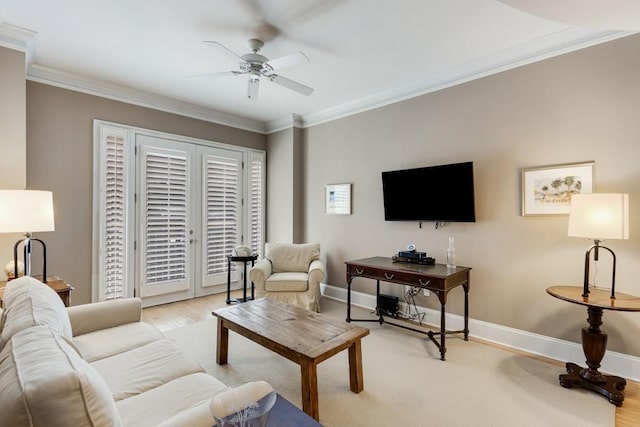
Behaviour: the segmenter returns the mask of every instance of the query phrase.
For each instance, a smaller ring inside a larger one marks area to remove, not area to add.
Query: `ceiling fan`
[[[204,43],[217,48],[221,49],[235,59],[239,61],[239,67],[240,71],[233,70],[224,72],[204,74],[196,77],[207,77],[214,78],[235,75],[248,75],[247,97],[252,100],[257,100],[260,78],[264,77],[270,81],[297,92],[304,95],[311,95],[314,89],[275,73],[284,68],[308,62],[310,61],[302,52],[298,52],[271,60],[257,52],[265,45],[263,41],[255,38],[248,41],[249,47],[252,52],[240,56],[220,43],[215,41],[205,41]]]

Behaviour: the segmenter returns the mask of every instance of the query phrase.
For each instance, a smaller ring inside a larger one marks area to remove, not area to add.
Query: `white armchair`
[[[320,283],[325,274],[324,265],[320,259],[320,244],[313,244],[265,243],[265,258],[261,260],[250,270],[250,278],[255,287],[256,298],[268,297],[305,308],[313,311],[320,312]]]

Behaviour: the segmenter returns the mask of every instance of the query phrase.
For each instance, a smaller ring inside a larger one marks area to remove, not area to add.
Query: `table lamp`
[[[600,193],[591,193],[589,194],[575,194],[571,198],[568,232],[568,236],[589,238],[594,240],[594,244],[588,248],[585,257],[585,263],[583,297],[587,297],[589,293],[589,272],[590,256],[593,251],[595,261],[599,260],[599,250],[603,249],[609,252],[613,259],[611,289],[611,299],[615,299],[615,280],[616,256],[612,250],[599,244],[605,239],[629,239],[629,203],[628,194]]]
[[[43,248],[43,282],[46,283],[46,246],[43,241],[32,237],[33,232],[55,231],[52,196],[52,192],[48,191],[28,190],[0,190],[0,233],[24,233],[25,238],[18,240],[14,246],[14,268],[15,278],[18,278],[18,246],[23,243],[25,275],[31,275],[31,248],[33,240],[39,242]]]

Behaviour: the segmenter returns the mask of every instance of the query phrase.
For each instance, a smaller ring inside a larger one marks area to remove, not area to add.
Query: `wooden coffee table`
[[[300,365],[301,371],[302,410],[319,421],[318,396],[317,364],[348,348],[350,389],[354,394],[363,391],[363,375],[361,345],[361,339],[369,334],[369,329],[332,319],[320,314],[271,299],[264,298],[214,310],[212,314],[218,317],[216,362],[221,366],[228,362],[228,331],[231,330]]]

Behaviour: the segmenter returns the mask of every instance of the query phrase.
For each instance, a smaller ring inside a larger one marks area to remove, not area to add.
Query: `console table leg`
[[[346,322],[351,322],[351,277],[348,277],[347,282],[347,313]]]
[[[440,358],[443,362],[445,359],[445,355],[446,351],[445,342],[446,331],[445,320],[445,303],[441,304],[441,310],[440,333],[440,352],[441,356]]]
[[[377,280],[376,291],[376,313],[379,317],[379,323],[381,326],[384,322],[384,319],[381,311],[377,305],[380,297],[380,280]]]
[[[469,314],[469,305],[468,301],[469,289],[469,282],[467,281],[468,282],[463,285],[464,293],[464,341],[468,341],[469,330],[468,326]]]

